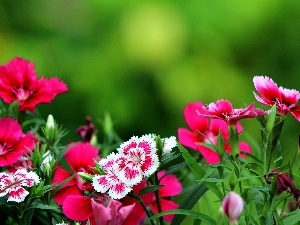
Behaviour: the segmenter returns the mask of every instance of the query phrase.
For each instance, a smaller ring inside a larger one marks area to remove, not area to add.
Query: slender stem
[[[149,219],[151,217],[151,215],[143,201],[139,196],[133,194],[129,194],[129,198],[130,197],[138,201],[142,207],[146,214]],[[151,224],[151,225],[155,225],[154,221],[152,219],[150,220]]]
[[[158,213],[162,212],[161,202],[160,201],[159,190],[157,190],[155,191],[155,195],[158,211]],[[158,178],[157,173],[154,174],[155,178],[155,183],[158,184]],[[163,225],[163,217],[161,217],[163,216],[159,217],[160,224]]]

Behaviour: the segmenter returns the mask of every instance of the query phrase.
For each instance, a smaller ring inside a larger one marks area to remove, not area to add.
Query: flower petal
[[[84,221],[91,217],[93,215],[93,211],[91,203],[91,198],[84,196],[75,195],[71,195],[67,197],[63,203],[62,210],[63,208],[63,213],[69,218],[73,220],[80,221]]]
[[[23,188],[24,187],[18,186],[12,186],[14,187],[10,188],[8,200],[6,201],[14,201],[19,203],[24,201],[26,196],[30,193]]]

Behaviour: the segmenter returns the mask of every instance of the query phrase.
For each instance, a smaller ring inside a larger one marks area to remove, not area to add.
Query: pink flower
[[[206,107],[204,107],[204,112],[202,111],[197,111],[200,116],[211,118],[221,119],[225,121],[230,125],[236,125],[238,121],[239,120],[245,118],[254,118],[260,116],[262,116],[268,113],[268,111],[264,111],[260,109],[256,108],[254,108],[254,103],[251,104],[245,108],[241,109],[234,109],[231,102],[230,101],[221,99],[222,100],[219,100],[215,103],[211,103]]]
[[[101,159],[98,164],[103,167],[102,168],[104,173],[104,175],[94,175],[92,184],[94,188],[97,192],[104,193],[108,192],[108,194],[111,198],[116,199],[120,199],[126,196],[132,189],[131,185],[123,181],[119,164],[120,161],[125,164],[127,160],[123,157],[119,155],[112,153],[105,159]]]
[[[166,171],[159,171],[158,174],[158,179],[162,178],[159,183],[161,185],[165,185],[159,191],[160,201],[163,212],[169,210],[173,210],[178,208],[178,204],[170,200],[170,197],[176,196],[176,195],[180,194],[182,190],[182,186],[178,179],[174,175],[170,174],[163,177]],[[136,225],[140,224],[146,218],[146,214],[140,204],[136,203],[132,212],[127,219],[123,225]],[[154,213],[158,213],[158,210],[156,201],[155,196],[153,192],[142,195],[141,197],[146,206],[152,209]],[[146,181],[144,181],[139,184],[133,187],[133,191],[137,194],[141,189],[146,187],[147,185]],[[128,198],[124,198],[122,201],[126,204],[132,204],[135,200]],[[171,222],[174,216],[175,215],[167,215],[162,217],[168,222]]]
[[[122,225],[125,220],[130,214],[135,204],[124,206],[121,202],[111,199],[104,195],[99,198],[92,198],[85,196],[79,196],[73,195],[66,198],[63,205],[63,213],[69,218],[76,221],[85,221],[89,220],[92,225]]]
[[[33,149],[35,144],[37,140],[34,135],[30,133],[24,134],[20,125],[15,119],[7,117],[2,117],[4,118],[0,118],[0,166],[11,166],[21,158],[24,154],[28,153]]]
[[[54,196],[54,199],[60,206],[68,195],[83,195],[83,191],[92,189],[92,186],[77,175],[78,172],[92,173],[91,168],[94,167],[94,160],[96,160],[98,156],[99,150],[90,144],[88,143],[77,143],[72,146],[66,151],[65,155],[65,159],[68,164],[74,173],[72,174],[62,168],[63,167],[58,166],[55,172],[52,184],[57,185],[69,178],[72,176],[74,177],[64,185],[58,190]]]
[[[300,93],[297,91],[292,89],[288,89],[281,87],[278,88],[277,84],[270,78],[269,77],[259,76],[255,76],[253,79],[254,85],[256,89],[261,96],[259,96],[255,93],[254,93],[256,100],[265,105],[272,106],[273,106],[275,103],[279,114],[284,115],[288,114],[286,113],[291,113],[299,122],[300,120],[300,106],[296,106],[300,98]]]
[[[0,97],[7,103],[11,103],[18,100],[19,106],[19,110],[22,111],[28,110],[33,113],[35,110],[37,104],[44,103],[48,103],[54,99],[56,95],[67,91],[66,85],[57,78],[44,78],[38,79],[36,72],[34,70],[35,65],[26,60],[21,58],[15,58],[4,66],[0,66]]]
[[[5,194],[9,194],[8,200],[6,201],[14,201],[19,203],[25,200],[25,198],[29,193],[29,192],[21,186],[29,187],[31,187],[35,184],[37,184],[40,182],[37,174],[33,172],[32,171],[28,172],[24,169],[19,169],[13,174],[9,174],[5,172],[1,172],[0,175],[0,197],[7,195]]]
[[[227,152],[230,152],[230,147],[228,142],[229,136],[228,131],[228,127],[226,122],[220,119],[211,119],[204,117],[198,115],[199,112],[203,113],[205,112],[203,108],[204,104],[200,102],[194,102],[187,105],[184,110],[184,115],[186,122],[190,129],[182,128],[178,128],[178,136],[179,142],[183,145],[200,152],[201,154],[207,162],[207,163],[212,164],[219,163],[220,161],[219,157],[216,151],[214,151],[202,144],[211,144],[216,145],[219,132],[220,130],[222,135],[225,140],[224,147]],[[245,152],[251,152],[251,148],[248,144],[244,142],[240,142],[239,145],[240,151]],[[238,133],[242,133],[242,127],[238,121],[237,125],[237,129]]]
[[[120,172],[124,182],[130,185],[134,185],[140,182],[143,177],[147,177],[154,173],[157,169],[159,165],[159,161],[158,157],[156,153],[157,150],[155,141],[151,135],[145,135],[139,138],[134,136],[129,141],[122,143],[118,149],[117,149],[120,155],[126,157],[126,163],[120,165],[121,169]]]
[[[222,209],[225,214],[228,218],[230,222],[236,222],[239,218],[243,210],[244,204],[244,202],[240,195],[232,191],[223,199],[222,205]]]

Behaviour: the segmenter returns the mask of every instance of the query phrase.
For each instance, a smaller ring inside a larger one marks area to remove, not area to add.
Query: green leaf
[[[192,216],[203,220],[209,223],[210,224],[216,224],[216,220],[202,213],[197,212],[189,210],[179,209],[175,210],[170,210],[159,213],[152,216],[147,219],[148,220],[155,219],[165,215],[176,214],[174,215],[178,214],[188,216]]]
[[[164,177],[170,174],[172,174],[187,166],[188,165],[184,162],[177,164],[169,167],[164,174],[159,180],[160,180]]]
[[[282,219],[278,222],[282,222],[284,225],[288,225],[295,224],[300,221],[300,209],[298,209],[296,210],[281,218]]]
[[[139,190],[138,196],[139,196],[152,192],[156,191],[165,186],[163,185],[152,185],[148,186],[144,188],[140,191]]]
[[[208,189],[204,184],[195,184],[194,187],[189,193],[181,202],[181,203],[178,208],[180,209],[191,210],[201,197],[205,194]],[[171,225],[180,225],[183,220],[184,220],[185,216],[186,215],[175,215],[174,219],[172,221]]]
[[[270,133],[272,130],[275,122],[276,116],[276,104],[274,104],[271,109],[270,112],[267,117],[266,125],[265,129],[266,128],[267,133]]]
[[[31,223],[32,217],[34,212],[34,208],[29,208],[25,211],[24,216],[20,222],[22,223],[19,225],[30,225]]]
[[[49,205],[39,204],[35,204],[37,205],[33,205],[28,208],[29,209],[36,209],[34,208],[41,209],[53,210],[57,210],[60,208]]]
[[[196,178],[196,180],[200,180],[204,177],[206,173],[205,171],[188,152],[178,141],[177,143],[178,147],[185,161],[189,167]],[[203,182],[213,193],[217,195],[220,200],[224,199],[223,198],[223,195],[220,190],[214,183],[204,182]]]

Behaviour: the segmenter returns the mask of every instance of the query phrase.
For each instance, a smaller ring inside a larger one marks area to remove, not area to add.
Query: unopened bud
[[[237,222],[243,210],[244,206],[244,202],[240,195],[232,191],[233,192],[229,192],[229,194],[223,199],[222,206],[223,211],[228,218],[231,224]]]
[[[83,180],[88,182],[92,182],[93,176],[93,175],[83,172],[78,172],[78,176],[83,179]]]
[[[54,128],[55,125],[53,116],[50,114],[49,114],[47,119],[46,126],[48,128]]]

